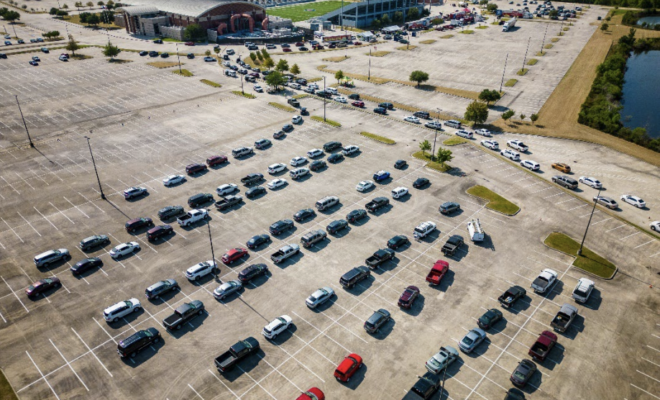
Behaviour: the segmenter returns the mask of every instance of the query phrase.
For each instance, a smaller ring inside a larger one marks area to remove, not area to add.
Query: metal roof
[[[155,14],[159,12],[158,8],[154,6],[128,6],[120,8],[124,11],[129,14],[134,15]]]
[[[131,6],[123,8],[134,15],[133,8],[155,9],[163,12],[194,17],[199,17],[208,11],[214,8],[227,3],[237,2],[233,0],[130,0]],[[256,6],[259,4],[252,3]],[[238,2],[246,2],[238,0]]]

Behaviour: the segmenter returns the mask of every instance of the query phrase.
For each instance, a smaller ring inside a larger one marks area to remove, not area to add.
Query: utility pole
[[[368,77],[368,81],[370,81],[370,76],[371,60],[371,54],[372,50],[370,47],[369,58],[369,62]]]
[[[602,186],[599,190],[595,201],[594,199],[594,204],[591,213],[584,235],[581,242],[580,247],[577,253],[578,256],[581,256],[582,254],[583,245],[586,238],[589,227],[594,213],[597,202],[597,200],[600,196],[601,190],[602,192]]]
[[[546,29],[544,33],[544,38],[543,36],[542,44],[540,52],[543,53],[544,43],[547,33],[548,27],[549,27],[549,23],[546,24]]]
[[[18,98],[18,95],[15,95],[15,96],[19,110],[22,120],[24,124],[25,129],[29,140],[30,147],[34,148],[35,147],[31,139],[27,125],[22,112]]]
[[[219,268],[217,268],[217,263],[214,255],[214,251],[210,226],[210,222],[207,221],[207,223],[209,238],[212,256],[212,261],[214,265],[214,268],[216,280],[219,280]]]
[[[502,92],[503,84],[506,68],[508,57],[508,52],[506,55],[504,67],[503,72],[502,78],[501,80],[500,93]]]
[[[180,56],[178,48],[178,43],[176,43],[176,48],[178,61],[179,67],[179,73],[182,74],[181,67]]]
[[[431,158],[433,160],[435,156],[435,151],[437,136],[439,128],[439,123],[440,125],[439,118],[439,114],[442,110],[439,108],[437,108],[437,119],[436,117],[437,124],[435,128],[435,133],[433,146]]]
[[[529,37],[528,42],[528,43],[524,57],[523,63],[521,71],[521,74],[525,69],[526,57],[528,53],[529,45],[531,41],[531,37]]]
[[[98,173],[93,155],[91,147],[90,139],[88,136],[84,136],[87,140],[88,145],[93,164],[97,179],[101,196],[101,199],[106,200],[106,198],[103,192],[103,191]]]
[[[323,98],[324,104],[324,123],[326,120],[326,98],[327,100],[326,93],[326,78],[325,76],[323,77],[324,83],[324,94]]]
[[[243,78],[243,74],[240,74],[241,78],[241,91],[243,95],[244,93]]]

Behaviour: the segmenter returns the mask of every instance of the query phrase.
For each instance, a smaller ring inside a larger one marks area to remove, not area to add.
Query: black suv
[[[161,338],[159,331],[152,327],[145,330],[141,330],[119,342],[117,351],[121,358],[131,357],[131,358],[136,356],[138,352],[146,347],[158,342]]]
[[[188,199],[188,205],[193,208],[196,208],[204,204],[206,204],[214,200],[213,195],[209,193],[201,193],[193,196]]]
[[[276,236],[284,232],[293,228],[295,223],[291,220],[285,219],[286,220],[282,220],[278,221],[272,225],[271,225],[269,229],[270,233]]]
[[[254,264],[247,267],[241,271],[238,275],[239,280],[243,283],[246,283],[258,276],[266,275],[269,270],[266,264]]]
[[[167,206],[158,211],[158,215],[161,220],[164,220],[172,218],[180,215],[184,213],[184,208],[181,206]]]
[[[248,190],[245,194],[248,199],[251,199],[267,192],[265,188],[261,186],[257,186]]]
[[[321,160],[315,160],[309,165],[309,169],[312,171],[317,171],[327,167],[327,163],[325,161]]]
[[[110,243],[110,239],[105,235],[97,235],[89,237],[82,239],[79,245],[80,249],[84,251],[87,251],[94,248],[105,245]]]
[[[429,184],[430,182],[427,178],[421,177],[419,178],[418,178],[414,181],[413,186],[415,188],[421,188]]]
[[[348,227],[348,221],[344,220],[339,219],[341,220],[336,220],[330,223],[326,228],[329,234],[334,234],[339,231]]]
[[[332,163],[336,163],[344,159],[344,155],[341,153],[332,153],[327,159],[328,162]]]
[[[358,210],[354,210],[349,213],[348,213],[346,218],[349,222],[354,223],[361,219],[365,218],[367,216],[367,212],[363,209],[356,209]]]
[[[426,119],[430,119],[430,115],[428,112],[424,111],[417,111],[412,115],[418,118]]]
[[[88,270],[96,267],[100,268],[103,264],[102,260],[96,256],[92,258],[88,258],[81,261],[76,264],[70,268],[71,272],[75,275],[79,275]]]
[[[324,143],[323,150],[326,152],[331,152],[337,149],[339,149],[343,147],[341,142],[336,141],[332,141],[325,144]]]
[[[313,218],[317,215],[313,209],[302,209],[293,216],[294,220],[297,222],[301,222],[307,219]]]
[[[146,227],[153,227],[154,225],[153,221],[149,218],[137,218],[135,219],[130,220],[125,224],[125,228],[128,233],[130,233]]]
[[[391,317],[390,313],[384,309],[380,309],[374,312],[370,318],[364,323],[364,327],[367,332],[372,334],[378,332],[379,328],[389,321]]]
[[[146,298],[150,300],[153,299],[158,299],[162,295],[168,292],[173,291],[180,290],[178,283],[173,279],[168,279],[156,283],[148,287],[145,291]]]
[[[340,279],[340,284],[345,288],[352,288],[356,284],[362,280],[367,279],[371,276],[371,272],[368,268],[364,266],[360,266],[353,269],[343,275]]]

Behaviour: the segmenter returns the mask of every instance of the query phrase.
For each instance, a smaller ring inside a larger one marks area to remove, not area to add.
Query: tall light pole
[[[370,81],[370,76],[371,60],[371,56],[372,50],[370,47],[369,58],[368,75],[368,81]]]
[[[25,129],[29,140],[30,147],[34,148],[35,147],[31,139],[27,125],[22,112],[18,98],[18,95],[15,95],[15,96],[19,110],[22,120],[24,124]]]
[[[600,194],[602,190],[602,186],[599,190],[595,201],[594,199],[594,203],[588,223],[579,248],[577,254],[579,256],[583,255],[582,254],[583,245],[586,238],[589,227],[594,213],[597,202],[597,198],[600,197]]]
[[[176,48],[178,61],[179,67],[179,73],[182,74],[181,68],[180,55],[178,49],[178,43],[176,43]]]
[[[442,110],[439,108],[437,108],[437,117],[436,119],[437,123],[435,129],[435,133],[433,146],[431,158],[433,160],[435,156],[435,151],[437,136],[440,124],[439,119],[439,114]]]
[[[324,83],[324,94],[323,98],[324,104],[324,123],[326,120],[326,98],[327,100],[326,93],[326,78],[325,76],[323,77]]]
[[[96,175],[101,197],[101,199],[105,200],[106,198],[103,192],[103,191],[98,173],[91,147],[90,139],[88,136],[84,136],[87,140],[88,145],[93,164]]]
[[[508,59],[508,52],[506,55],[504,67],[502,76],[500,89],[500,93],[502,92],[503,84],[506,68],[507,63]]]
[[[243,74],[240,74],[241,78],[241,91],[243,95],[244,93],[243,78]]]
[[[542,56],[544,46],[544,42],[547,34],[548,26],[549,28],[549,23],[547,23],[546,26],[545,33],[544,31],[544,36],[542,42],[542,46],[540,52]]]
[[[214,251],[210,226],[210,222],[207,222],[210,245],[212,256],[212,261],[214,265],[214,270],[216,273],[216,280],[220,279],[219,278],[219,268],[217,268],[217,265],[216,260],[214,255]]]
[[[531,37],[529,37],[528,42],[528,43],[524,57],[523,63],[521,71],[521,73],[523,73],[525,68],[526,58],[526,57],[528,53],[529,45],[531,41]]]

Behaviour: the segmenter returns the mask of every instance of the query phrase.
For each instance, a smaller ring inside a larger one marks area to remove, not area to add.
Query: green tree
[[[284,59],[280,59],[275,67],[276,71],[281,72],[287,71],[289,70],[289,66],[287,61]]]
[[[296,64],[294,64],[291,68],[290,72],[295,75],[297,75],[301,73],[299,66]]]
[[[609,27],[608,23],[603,23],[601,26],[601,31],[607,31]]]
[[[106,4],[102,1],[98,1],[97,4],[99,6],[103,6]]]
[[[114,11],[105,10],[100,13],[99,17],[102,22],[106,24],[111,24],[114,20]]]
[[[436,157],[436,161],[440,163],[443,167],[446,167],[446,163],[452,160],[453,158],[452,151],[448,149],[440,148],[437,151]]]
[[[272,68],[275,66],[274,61],[269,56],[264,62],[264,67],[265,67],[270,70]]]
[[[264,59],[266,59],[270,58],[270,55],[266,49],[265,48],[261,50],[262,56],[263,54]]]
[[[491,102],[495,102],[501,98],[501,96],[499,92],[495,90],[484,89],[479,95],[479,100],[484,101],[485,101],[488,106]]]
[[[408,11],[407,16],[408,20],[415,20],[419,18],[420,12],[419,14],[419,9],[414,7],[411,7]]]
[[[422,71],[416,70],[410,73],[409,80],[413,82],[417,82],[417,87],[419,87],[422,82],[428,81],[429,77],[428,73]]]
[[[80,47],[78,43],[77,43],[72,35],[69,35],[69,40],[67,44],[66,49],[67,51],[71,51],[72,55],[75,56],[75,51],[79,49]]]
[[[185,28],[184,33],[184,39],[190,41],[196,41],[202,38],[206,35],[206,31],[198,24],[190,24]]]
[[[94,5],[93,2],[89,1],[85,4],[91,9]]]
[[[483,6],[488,4],[488,0],[480,0],[479,3],[482,7]]]
[[[3,17],[6,21],[13,22],[17,20],[20,20],[20,14],[16,11],[9,10],[11,11],[7,11],[3,16]]]
[[[536,122],[539,118],[538,114],[535,113],[530,116],[530,119],[532,123],[533,124],[537,123]]]
[[[261,52],[257,51],[256,54],[256,56],[260,62],[264,60],[264,58]]]
[[[526,115],[524,114],[520,114],[520,118],[522,122],[523,121],[526,119]]]
[[[270,86],[275,88],[275,90],[279,90],[279,86],[283,85],[285,82],[284,76],[278,71],[272,71],[266,78],[266,83]]]
[[[641,0],[638,5],[641,8],[648,10],[652,8],[653,8],[653,3],[649,0]]]
[[[250,59],[254,62],[256,61],[257,57],[255,53],[251,52],[249,55]]]
[[[66,4],[67,3],[63,4],[62,8],[64,9],[68,9],[70,7]]]
[[[79,21],[82,23],[87,23],[88,18],[92,15],[91,14],[87,12],[83,12],[79,14]]]
[[[58,10],[57,8],[53,7],[51,7],[50,11],[49,9],[49,14],[52,15],[56,15]]]
[[[425,157],[425,152],[429,150],[431,150],[431,145],[429,141],[427,140],[425,140],[419,143],[419,147],[422,152],[424,157]]]
[[[463,118],[469,121],[473,121],[478,124],[482,124],[487,120],[488,116],[488,107],[485,103],[477,101],[473,101],[473,102],[469,104],[466,110]]]
[[[103,53],[106,57],[110,57],[111,59],[112,60],[121,53],[121,49],[119,47],[115,46],[114,46],[109,40],[107,44],[103,49]]]
[[[387,27],[390,23],[391,25],[391,20],[388,14],[384,14],[381,18],[380,20],[382,25],[382,27]]]
[[[398,11],[394,13],[393,17],[393,21],[397,23],[402,22],[403,20],[403,13]]]
[[[205,52],[205,54],[207,57],[211,56],[211,51],[207,49]]]
[[[553,17],[557,17],[559,13],[558,10],[554,9],[549,12],[549,16],[552,18]]]
[[[218,55],[220,51],[220,48],[218,47],[214,47],[213,50],[216,55]]]
[[[67,16],[70,14],[66,11],[64,10],[58,10],[57,15],[57,16],[62,17]]]
[[[507,121],[515,115],[515,111],[510,109],[506,111],[502,114],[502,119],[505,121]]]
[[[338,83],[344,78],[344,75],[342,70],[338,70],[335,74],[335,79],[337,79]]]
[[[497,4],[496,4],[490,3],[492,4],[488,4],[486,8],[488,12],[494,13],[498,8]]]
[[[87,20],[88,25],[91,25],[95,27],[100,23],[100,17],[96,14],[91,14],[87,19]]]

